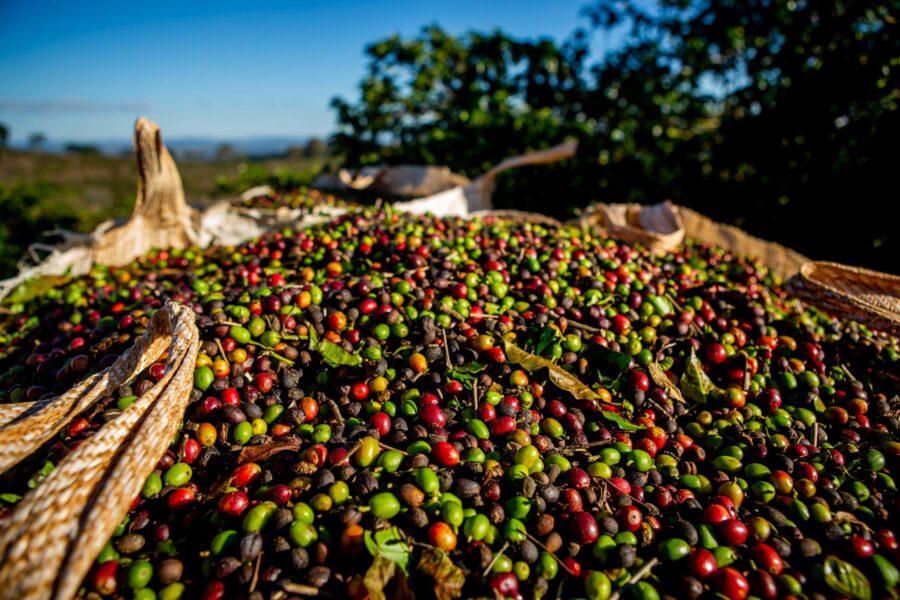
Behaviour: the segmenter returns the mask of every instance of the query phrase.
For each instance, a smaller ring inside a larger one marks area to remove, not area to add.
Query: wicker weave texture
[[[165,375],[148,391],[65,458],[38,488],[21,500],[0,527],[0,599],[66,599],[74,596],[95,558],[142,489],[144,481],[168,447],[179,426],[192,389],[195,360],[200,343],[192,309],[170,303],[156,313],[143,336],[107,370],[88,379],[68,393],[41,405],[31,405],[0,428],[0,446],[4,447],[3,462],[6,469],[38,447],[48,432],[52,436],[80,409],[126,381],[160,358],[166,357]],[[28,422],[42,433],[25,441],[18,440],[21,423]]]
[[[809,261],[802,266],[799,273],[789,280],[789,288],[797,297],[840,317],[859,321],[870,327],[900,337],[900,277],[870,270],[828,262]]]

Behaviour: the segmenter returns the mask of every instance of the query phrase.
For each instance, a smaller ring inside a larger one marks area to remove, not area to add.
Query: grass
[[[43,241],[43,233],[57,226],[87,233],[106,219],[129,215],[133,207],[137,181],[137,169],[134,157],[115,157],[86,154],[49,154],[0,149],[0,279],[16,273],[16,265],[30,243]],[[202,207],[217,199],[231,197],[250,187],[266,183],[290,186],[306,183],[330,161],[320,158],[286,157],[255,161],[177,161],[187,200],[192,205]]]

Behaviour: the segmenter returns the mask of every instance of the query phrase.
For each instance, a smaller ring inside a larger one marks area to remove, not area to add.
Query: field
[[[132,156],[114,157],[92,154],[49,154],[0,149],[0,278],[10,276],[16,272],[16,265],[29,243],[42,241],[44,232],[61,226],[86,233],[106,219],[129,214],[133,205],[138,171]],[[325,159],[284,157],[255,161],[236,160],[224,162],[179,160],[178,165],[187,199],[193,205],[202,206],[262,183],[277,182],[288,185],[306,183],[325,163]]]

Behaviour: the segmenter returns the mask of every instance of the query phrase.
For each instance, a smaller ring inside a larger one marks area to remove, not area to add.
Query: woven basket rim
[[[491,209],[474,212],[469,215],[471,217],[491,217],[509,220],[521,220],[526,222],[563,227],[563,223],[555,218],[539,213],[531,211],[525,211],[514,209]]]

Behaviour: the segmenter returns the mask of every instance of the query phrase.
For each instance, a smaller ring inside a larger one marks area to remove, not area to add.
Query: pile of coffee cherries
[[[298,209],[310,211],[320,209],[324,206],[335,207],[349,207],[350,203],[335,195],[314,188],[303,187],[286,191],[278,190],[272,190],[268,193],[251,197],[235,199],[234,204],[240,207],[266,210],[283,208],[292,209]]]
[[[896,532],[900,365],[898,340],[800,305],[761,264],[697,243],[661,257],[589,231],[492,219],[468,220],[397,214],[388,207],[369,207],[314,228],[276,233],[237,247],[155,252],[123,268],[103,268],[5,308],[0,317],[0,402],[49,398],[108,365],[141,334],[151,314],[169,300],[193,307],[202,336],[193,393],[181,430],[83,583],[84,598],[253,598],[590,598],[896,598],[899,554]],[[0,522],[77,445],[83,443],[164,375],[160,362],[70,423],[41,455],[0,479]]]

